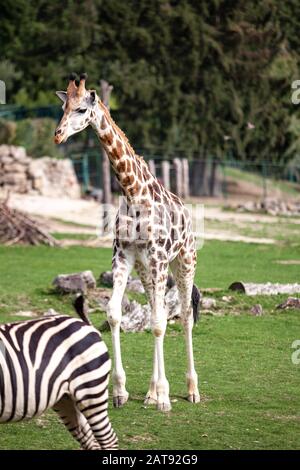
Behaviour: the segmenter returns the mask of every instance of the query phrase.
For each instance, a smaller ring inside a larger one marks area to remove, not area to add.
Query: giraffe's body
[[[83,129],[91,124],[105,149],[121,186],[124,197],[116,219],[113,261],[113,293],[108,306],[108,320],[111,327],[114,353],[113,390],[114,404],[119,407],[127,401],[128,395],[125,386],[126,379],[121,358],[120,338],[121,302],[131,270],[135,267],[145,288],[151,307],[151,325],[155,338],[154,363],[150,387],[146,397],[146,404],[156,403],[159,410],[170,411],[169,388],[164,369],[163,342],[167,321],[164,305],[164,299],[169,265],[173,272],[180,296],[182,313],[181,318],[184,327],[187,347],[188,365],[187,379],[189,400],[196,403],[200,400],[196,373],[194,367],[192,343],[192,329],[200,296],[193,284],[196,262],[196,251],[190,215],[180,199],[162,186],[158,180],[151,174],[145,161],[135,153],[124,134],[113,121],[107,109],[101,102],[94,91],[86,91],[83,77],[77,89],[73,79],[69,83],[67,93],[57,92],[64,102],[64,115],[56,131],[55,143],[61,143],[70,135]],[[192,291],[194,295],[194,319],[191,303]]]

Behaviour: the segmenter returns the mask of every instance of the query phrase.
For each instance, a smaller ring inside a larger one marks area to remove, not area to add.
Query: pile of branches
[[[13,209],[8,206],[7,201],[0,201],[0,243],[6,245],[23,244],[38,245],[43,244],[51,246],[57,246],[58,242],[53,237],[40,227],[38,223],[27,215],[17,210]]]

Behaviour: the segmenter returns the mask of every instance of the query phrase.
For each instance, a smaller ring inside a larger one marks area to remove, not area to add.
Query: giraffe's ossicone
[[[179,292],[181,304],[181,318],[184,329],[187,351],[187,375],[188,399],[192,402],[199,402],[198,380],[194,365],[192,341],[192,327],[198,316],[200,295],[193,283],[196,264],[196,252],[191,217],[181,200],[165,188],[151,173],[145,161],[134,152],[125,135],[115,123],[107,109],[98,97],[95,90],[87,90],[85,86],[86,74],[82,74],[77,87],[75,74],[71,76],[66,92],[59,91],[57,94],[63,102],[63,116],[55,132],[55,140],[57,144],[64,142],[72,135],[91,125],[94,129],[111,162],[124,197],[116,218],[112,265],[113,275],[113,292],[107,308],[107,314],[112,333],[114,357],[113,384],[113,397],[115,406],[122,406],[128,400],[128,393],[125,388],[126,378],[122,363],[120,341],[121,304],[128,277],[133,267],[137,271],[143,284],[151,306],[151,325],[155,340],[153,370],[150,387],[145,400],[145,404],[156,404],[159,410],[169,411],[171,407],[169,396],[169,385],[165,375],[163,345],[167,322],[164,300],[169,266],[173,273]]]

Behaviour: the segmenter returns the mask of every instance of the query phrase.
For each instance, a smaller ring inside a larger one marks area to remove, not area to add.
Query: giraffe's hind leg
[[[198,403],[200,400],[200,396],[198,388],[198,377],[194,365],[194,359],[192,337],[192,332],[194,321],[191,301],[192,297],[193,283],[195,271],[196,259],[196,254],[193,249],[184,247],[180,252],[176,259],[171,264],[171,268],[178,288],[181,305],[181,320],[184,328],[187,357],[187,372],[186,376],[188,392],[188,400],[193,403]]]
[[[82,449],[87,450],[100,450],[101,447],[95,438],[92,430],[86,418],[77,407],[72,398],[68,395],[64,395],[61,399],[53,408],[57,413],[66,427],[72,435],[79,443]]]
[[[144,404],[147,405],[157,405],[157,387],[158,375],[157,358],[156,351],[154,348],[153,366],[153,370],[148,391],[145,397]],[[153,308],[153,290],[152,279],[148,271],[140,262],[135,262],[135,268],[139,276],[145,290],[151,309]]]

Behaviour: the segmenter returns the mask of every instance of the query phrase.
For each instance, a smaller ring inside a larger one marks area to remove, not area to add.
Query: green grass
[[[262,222],[257,220],[255,223],[248,221],[242,220],[234,225],[232,221],[208,219],[205,220],[205,230],[209,231],[212,230],[216,231],[216,229],[229,234],[240,235],[255,238],[269,238],[286,245],[296,245],[300,246],[300,223],[294,223],[298,220],[295,217],[292,223],[287,217],[278,217],[277,223]]]
[[[94,235],[82,233],[78,233],[60,232],[55,232],[51,233],[51,235],[58,240],[68,239],[71,240],[90,240],[96,237]]]
[[[294,449],[299,448],[300,424],[299,399],[300,379],[300,367],[291,363],[291,343],[300,337],[300,311],[280,312],[274,309],[283,296],[251,298],[235,293],[232,303],[224,305],[221,299],[230,283],[236,280],[263,282],[299,282],[299,265],[279,265],[276,260],[291,260],[299,258],[299,247],[249,245],[240,243],[208,242],[199,253],[196,281],[200,287],[220,287],[222,291],[214,294],[227,313],[241,314],[220,317],[204,316],[194,330],[195,360],[201,383],[202,403],[194,406],[185,401],[185,351],[181,327],[177,324],[169,326],[165,342],[166,373],[170,383],[170,391],[173,409],[168,415],[160,414],[153,407],[144,408],[143,401],[150,377],[153,340],[151,333],[121,334],[124,364],[131,399],[125,407],[117,410],[110,407],[110,416],[120,441],[120,448],[125,449]],[[14,314],[19,310],[33,310],[40,313],[51,307],[65,313],[73,313],[69,296],[58,296],[52,291],[51,282],[57,274],[92,269],[96,277],[104,270],[110,269],[111,249],[96,249],[77,246],[63,249],[42,247],[0,247],[0,321],[11,321],[19,318]],[[30,422],[0,426],[0,449],[76,449],[77,445],[51,411],[41,418]],[[265,313],[261,318],[248,315],[250,306],[257,302],[262,303]],[[96,326],[100,325],[104,314],[93,314],[92,320]],[[109,332],[104,332],[103,336],[111,352],[111,340]]]

